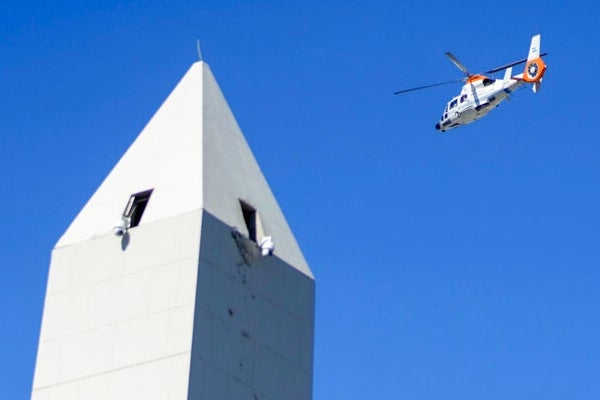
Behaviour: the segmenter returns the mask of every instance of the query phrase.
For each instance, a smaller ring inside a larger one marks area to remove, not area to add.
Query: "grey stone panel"
[[[312,395],[312,382],[314,307],[314,280],[280,259],[276,255],[263,257],[258,255],[249,262],[239,251],[239,245],[232,235],[232,227],[205,211],[202,218],[202,224],[190,375],[189,399],[217,398],[222,399],[288,399],[309,400]]]

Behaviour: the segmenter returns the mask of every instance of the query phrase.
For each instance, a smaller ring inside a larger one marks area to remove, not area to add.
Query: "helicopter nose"
[[[438,123],[440,122],[436,123],[435,128],[436,130],[440,130],[440,123]]]

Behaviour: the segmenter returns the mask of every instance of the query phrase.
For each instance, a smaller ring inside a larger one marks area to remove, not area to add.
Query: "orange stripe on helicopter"
[[[466,83],[473,83],[477,81],[485,79],[486,77],[482,75],[470,75],[467,80]]]

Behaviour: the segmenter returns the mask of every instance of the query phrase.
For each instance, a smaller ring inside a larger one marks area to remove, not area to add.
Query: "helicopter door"
[[[448,113],[451,119],[456,119],[458,116],[458,97],[455,98],[450,101],[449,106],[449,111]]]

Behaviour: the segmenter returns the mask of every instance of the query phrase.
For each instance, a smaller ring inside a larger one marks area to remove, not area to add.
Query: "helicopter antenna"
[[[202,53],[201,52],[200,41],[198,38],[197,43],[197,52],[199,61],[203,61]]]

